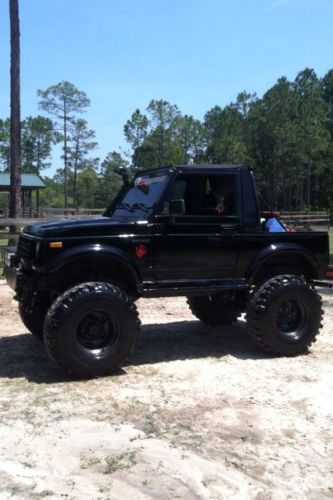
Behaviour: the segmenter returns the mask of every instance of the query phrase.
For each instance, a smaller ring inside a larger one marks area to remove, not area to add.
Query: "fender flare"
[[[307,262],[311,269],[311,273],[315,279],[318,275],[318,265],[312,254],[305,246],[295,243],[271,243],[262,249],[251,262],[248,267],[246,273],[246,279],[251,283],[252,283],[256,275],[264,265],[268,263],[271,258],[282,256],[285,254],[300,256],[303,261]]]
[[[100,244],[84,244],[86,245],[77,246],[60,253],[52,259],[49,260],[43,267],[43,272],[48,273],[52,273],[61,272],[62,268],[79,259],[92,258],[96,259],[105,258],[110,258],[124,265],[133,276],[137,287],[140,286],[139,272],[135,263],[126,252],[116,247],[102,245]]]

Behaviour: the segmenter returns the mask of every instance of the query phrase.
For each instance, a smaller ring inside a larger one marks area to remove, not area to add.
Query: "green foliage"
[[[244,117],[239,110],[231,105],[222,108],[216,106],[206,114],[204,123],[208,134],[209,139],[206,154],[207,162],[214,163],[241,163],[245,162],[246,156],[246,148],[244,130]]]
[[[39,174],[41,170],[51,165],[45,161],[49,159],[51,153],[52,145],[57,142],[57,137],[53,129],[53,124],[51,120],[41,116],[34,117],[28,116],[22,123],[22,170],[26,172],[31,172]]]
[[[147,116],[142,114],[138,108],[129,119],[124,126],[124,134],[127,141],[131,146],[135,151],[142,146],[147,136],[149,122]]]
[[[149,121],[151,128],[150,133],[145,142],[146,144],[151,146],[155,153],[155,159],[154,163],[158,168],[169,164],[178,163],[178,157],[180,157],[181,151],[179,145],[175,140],[176,130],[176,121],[180,114],[179,109],[175,106],[163,100],[152,100],[149,104],[147,110],[150,117]]]
[[[193,118],[193,116],[185,115],[183,116],[177,116],[175,120],[175,127],[176,141],[179,145],[182,151],[182,156],[180,163],[188,164],[189,163],[202,163],[205,159],[205,154],[207,135],[204,127],[199,120]]]
[[[59,171],[53,178],[53,179],[46,177],[43,178],[44,182],[46,185],[46,189],[41,190],[40,195],[40,203],[41,207],[64,208],[63,189],[63,175],[59,175]]]
[[[160,167],[164,165],[177,163],[181,162],[182,154],[182,148],[177,136],[177,119],[181,116],[178,107],[163,100],[152,100],[147,107],[147,115],[142,114],[138,108],[126,123],[124,127],[125,136],[132,148],[132,164],[139,169],[152,168]]]
[[[77,204],[79,207],[90,208],[94,208],[97,206],[97,202],[96,197],[99,179],[96,170],[93,166],[86,166],[77,176]]]
[[[297,75],[296,79],[293,83],[283,77],[268,91],[264,95],[262,99],[256,100],[250,108],[247,119],[248,123],[248,152],[266,198],[271,200],[272,206],[289,210],[304,209],[312,205],[328,207],[328,194],[324,179],[327,164],[330,139],[327,127],[327,118],[328,108],[321,96],[321,86],[313,70],[306,69]]]
[[[318,208],[329,208],[333,193],[333,70],[330,70],[321,81],[312,69],[306,68],[297,75],[295,82],[282,77],[260,98],[243,90],[237,97],[236,101],[224,107],[215,106],[206,113],[203,124],[189,115],[182,116],[177,106],[162,100],[151,100],[144,116],[138,109],[127,122],[124,129],[126,137],[132,148],[132,164],[140,169],[151,168],[180,163],[221,163],[248,164],[254,168],[263,194],[270,202],[272,207],[289,210],[303,210],[311,207]]]
[[[124,470],[129,469],[137,464],[138,460],[137,453],[136,449],[132,451],[125,452],[118,455],[108,456],[105,459],[105,467],[104,474],[111,474],[119,470]]]
[[[91,169],[95,167],[97,170],[99,159],[89,159],[88,154],[97,147],[97,143],[95,140],[95,131],[88,129],[87,121],[82,119],[73,120],[73,121],[69,130],[69,135],[68,140],[70,145],[68,149],[68,156],[73,173],[73,182],[72,195],[75,207],[79,205],[79,200],[77,186],[78,173],[87,168]]]
[[[52,145],[59,141],[59,135],[54,131],[52,122],[50,119],[40,116],[33,117],[29,116],[21,123],[21,139],[22,161],[22,171],[35,173],[39,174],[41,170],[49,166],[48,160],[51,154]],[[0,169],[6,171],[9,169],[10,145],[10,119],[0,120]]]
[[[69,121],[74,119],[76,113],[84,111],[90,104],[90,102],[85,92],[79,90],[71,83],[67,81],[63,81],[55,85],[49,87],[44,91],[38,90],[37,94],[40,99],[39,105],[41,109],[56,117],[62,121],[67,120]]]
[[[107,207],[111,201],[120,189],[123,183],[121,177],[114,172],[115,169],[120,166],[128,167],[127,161],[123,158],[121,154],[115,151],[111,151],[107,156],[101,165],[101,171],[100,171],[98,188],[97,203],[96,207]]]
[[[101,165],[100,170],[98,167],[98,159],[91,159],[87,158],[76,174],[76,196],[75,201],[71,195],[68,200],[70,204],[78,208],[106,208],[122,186],[122,178],[113,171],[119,166],[128,166],[126,160],[122,157],[120,153],[114,151],[109,153]],[[46,189],[41,192],[41,206],[59,208],[63,208],[63,195],[64,173],[64,169],[58,169],[56,173],[52,179],[48,178],[45,179]],[[74,185],[74,170],[69,170],[68,181],[69,185]],[[128,170],[131,174],[131,169]]]
[[[8,170],[10,161],[10,119],[0,119],[0,170]]]
[[[90,104],[90,102],[85,92],[78,90],[74,85],[67,81],[63,81],[59,83],[51,86],[44,91],[38,90],[37,94],[40,98],[39,107],[45,111],[60,120],[60,124],[55,124],[62,132],[61,140],[63,141],[64,177],[64,204],[66,209],[68,201],[68,164],[70,152],[68,143],[70,142],[69,131],[71,125],[75,126],[75,115],[84,111]]]

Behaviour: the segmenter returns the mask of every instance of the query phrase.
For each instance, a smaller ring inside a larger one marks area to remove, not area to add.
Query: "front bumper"
[[[35,276],[31,276],[30,273],[23,272],[18,266],[19,260],[15,254],[16,249],[12,247],[2,247],[0,254],[0,265],[3,269],[3,274],[5,278],[7,283],[16,293],[16,299],[24,292],[30,292],[34,293],[35,289],[37,286],[37,281]],[[46,280],[42,280],[43,282]]]
[[[16,260],[15,262],[16,257],[15,252],[16,249],[13,247],[1,247],[1,263],[0,265],[3,269],[3,275],[4,275],[8,285],[15,291],[17,277]]]
[[[16,290],[17,276],[17,269],[14,267],[5,267],[4,270],[4,275],[7,283],[14,291]]]

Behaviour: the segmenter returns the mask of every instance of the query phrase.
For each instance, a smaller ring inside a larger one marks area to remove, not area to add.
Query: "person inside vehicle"
[[[206,194],[203,200],[202,208],[205,214],[228,215],[232,215],[235,213],[234,206],[234,177],[230,176],[214,176],[209,179],[210,188],[210,192]]]

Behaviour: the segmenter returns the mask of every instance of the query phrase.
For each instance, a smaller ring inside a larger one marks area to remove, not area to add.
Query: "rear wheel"
[[[66,292],[58,298],[49,310],[45,320],[44,331],[44,341],[48,352],[52,359],[65,369],[77,375],[88,377],[112,374],[129,356],[133,350],[139,326],[138,314],[135,306],[126,293],[113,285],[106,283],[92,282],[79,285]]]
[[[243,306],[239,296],[234,291],[230,291],[207,296],[188,297],[187,301],[193,315],[203,322],[211,325],[230,324],[236,321],[243,311]]]
[[[256,343],[262,350],[276,354],[292,355],[304,352],[315,340],[320,329],[323,313],[321,305],[321,299],[315,288],[302,277],[290,275],[283,275],[273,278],[264,283],[251,297],[247,310],[248,331]]]

